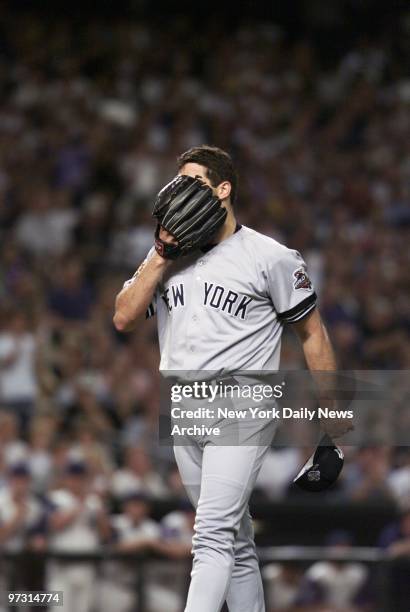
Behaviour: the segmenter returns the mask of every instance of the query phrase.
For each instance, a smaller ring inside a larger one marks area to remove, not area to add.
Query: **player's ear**
[[[230,196],[231,192],[231,183],[228,181],[223,181],[218,185],[216,189],[216,193],[217,197],[221,200],[225,200],[226,199]]]

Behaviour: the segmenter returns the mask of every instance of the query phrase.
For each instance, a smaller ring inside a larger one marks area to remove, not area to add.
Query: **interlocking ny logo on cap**
[[[318,464],[316,464],[308,471],[307,475],[307,479],[312,482],[316,482],[320,481],[321,475],[320,470],[315,468],[318,468]]]

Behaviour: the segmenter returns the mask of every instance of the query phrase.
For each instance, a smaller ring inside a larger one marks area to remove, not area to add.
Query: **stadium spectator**
[[[163,497],[167,493],[167,489],[159,473],[153,469],[150,459],[145,449],[141,447],[134,446],[125,449],[125,459],[123,468],[119,469],[114,473],[111,484],[111,490],[116,497],[121,497],[131,490],[138,489],[151,496],[157,498]]]
[[[368,569],[364,564],[356,562],[345,562],[336,560],[320,561],[313,564],[305,573],[296,602],[297,608],[306,611],[325,612],[330,609],[339,612],[353,612],[357,610],[365,610],[372,605],[369,590],[369,583],[370,577]],[[353,542],[349,532],[336,531],[328,535],[326,544],[331,551],[342,552],[352,547]]]
[[[51,448],[58,425],[57,419],[53,416],[39,415],[31,421],[29,430],[27,452],[30,462],[33,485],[34,490],[39,493],[45,493],[52,484],[53,470],[53,465]]]
[[[303,570],[297,564],[289,563],[272,563],[265,566],[262,571],[268,605],[268,610],[278,612],[296,612],[297,608],[297,602],[300,589],[300,585],[303,575]]]
[[[395,561],[391,566],[386,567],[387,574],[390,579],[388,582],[388,600],[394,609],[401,610],[405,610],[410,600],[410,587],[408,579],[409,574],[410,552],[410,507],[402,508],[400,515],[397,520],[386,526],[380,535],[379,544],[388,554],[391,559]]]
[[[0,547],[5,550],[18,551],[33,547],[38,548],[45,546],[45,510],[41,503],[31,492],[31,478],[29,466],[24,461],[9,465],[7,472],[7,483],[0,493]]]
[[[151,549],[154,543],[160,536],[160,526],[149,517],[149,508],[147,496],[137,490],[130,490],[121,498],[122,513],[111,517],[110,536],[109,541],[113,550],[120,553],[130,554],[141,553]],[[104,562],[99,590],[99,609],[108,612],[114,608],[120,612],[131,612],[137,605],[137,584],[139,568],[134,559],[109,561]],[[152,597],[156,597],[157,592],[149,582],[149,578],[145,575],[143,579],[147,580],[148,606],[149,612],[158,612],[162,608],[157,608],[155,603],[150,601]],[[168,609],[167,601],[161,601],[162,605]]]
[[[159,612],[165,606],[169,609],[178,612],[183,608],[188,585],[187,578],[187,569],[189,573],[191,559],[192,539],[194,532],[195,513],[192,506],[189,502],[185,501],[179,504],[179,508],[163,517],[160,524],[160,538],[152,542],[152,550],[166,558],[166,562],[157,559],[150,570],[153,581],[153,600]]]
[[[23,428],[32,415],[37,394],[36,357],[36,343],[34,335],[30,329],[26,315],[21,311],[10,311],[4,318],[5,327],[0,334],[0,401],[10,409],[16,412],[20,419]]]
[[[396,468],[391,471],[388,477],[388,484],[393,495],[400,508],[406,508],[410,507],[410,447],[399,448],[397,450],[398,461],[399,463]]]
[[[100,498],[95,494],[89,492],[89,476],[87,466],[84,462],[72,460],[65,466],[64,481],[64,487],[50,492],[48,496],[49,516],[48,520],[49,530],[49,549],[54,552],[88,553],[98,551],[101,543],[108,533],[108,518]],[[96,568],[90,561],[77,564],[55,559],[47,562],[47,589],[64,591],[63,609],[69,612],[76,610],[80,612],[89,612],[95,602]]]
[[[0,413],[0,462],[5,466],[25,460],[27,457],[27,445],[21,437],[21,433],[17,416],[13,412],[1,410]]]
[[[328,41],[327,37],[290,32],[268,21],[233,20],[227,42],[224,22],[211,17],[201,32],[185,16],[162,25],[142,18],[105,20],[94,14],[89,22],[26,13],[14,7],[2,15],[0,58],[0,240],[0,495],[6,495],[0,514],[10,507],[10,466],[28,462],[33,476],[15,478],[50,499],[49,542],[51,549],[96,551],[105,542],[104,507],[135,488],[155,499],[185,499],[170,447],[158,444],[159,390],[155,321],[149,321],[135,334],[124,338],[112,326],[113,297],[125,279],[131,276],[152,244],[154,227],[150,212],[156,192],[176,173],[175,158],[187,147],[208,141],[230,150],[240,174],[240,197],[236,205],[239,221],[282,241],[305,254],[342,369],[409,370],[409,264],[410,192],[408,46],[408,13],[377,32]],[[407,506],[410,487],[408,453],[370,447],[346,449],[346,466],[336,488],[320,499],[375,504],[381,501]],[[272,450],[258,482],[264,500],[286,500],[291,492],[287,486],[300,464],[300,449]],[[94,569],[52,561],[49,575],[64,584],[67,611],[87,609],[93,597]],[[170,555],[188,546],[189,521],[172,515],[157,526]],[[282,366],[288,370],[303,367],[302,354],[290,331],[285,333]],[[394,435],[403,448],[408,442],[408,401],[385,414],[394,414]],[[406,545],[404,514],[383,545],[392,552]],[[88,474],[65,474],[65,466],[75,456],[88,463]],[[273,568],[273,580],[295,586],[284,568]],[[179,535],[167,542],[168,527],[176,521]],[[339,577],[341,568],[330,563],[324,572]],[[344,3],[327,3],[333,16]],[[31,503],[41,512],[39,499],[27,492]],[[304,3],[304,11],[313,10],[321,3]]]
[[[46,546],[46,515],[44,506],[31,490],[31,476],[29,466],[26,462],[19,461],[8,466],[6,470],[6,482],[0,491],[0,552],[20,553],[24,551],[43,551]],[[3,558],[0,561],[1,572],[0,577],[0,609],[8,603],[5,599],[5,594],[10,590],[31,590],[41,589],[43,576],[38,574],[38,568],[32,566],[29,558],[23,558],[18,564],[11,559]]]
[[[388,475],[390,467],[390,448],[379,446],[366,446],[358,449],[353,462],[349,466],[344,479],[345,493],[347,498],[358,501],[365,500],[388,500],[392,498],[392,493],[388,483]]]

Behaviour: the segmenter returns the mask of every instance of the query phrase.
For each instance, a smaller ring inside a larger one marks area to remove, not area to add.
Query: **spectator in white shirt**
[[[262,571],[268,603],[268,610],[273,610],[276,612],[294,612],[299,592],[301,579],[303,575],[303,570],[296,564],[291,562],[289,563],[271,563],[265,566]]]
[[[0,492],[0,549],[12,553],[17,553],[27,550],[40,550],[45,548],[45,530],[46,524],[44,506],[31,491],[31,477],[28,465],[24,461],[8,466],[6,477],[6,483]],[[6,560],[2,563],[0,577],[0,594],[4,594],[9,590],[40,590],[42,577],[36,569],[23,558]],[[0,596],[0,610],[3,602]]]
[[[114,609],[118,612],[130,612],[137,608],[138,599],[137,592],[138,566],[132,555],[150,551],[158,540],[161,534],[159,525],[149,517],[149,507],[148,500],[144,493],[134,490],[123,496],[122,503],[122,513],[111,518],[111,531],[112,547],[113,551],[131,555],[129,560],[107,561],[104,565],[101,584],[99,590],[99,609],[103,612],[110,612]],[[157,612],[157,608],[153,608],[152,599],[156,589],[146,569],[144,578],[149,612]],[[167,605],[161,611],[165,609],[170,610]]]
[[[115,472],[112,478],[111,485],[111,489],[114,496],[121,499],[129,490],[141,490],[152,498],[160,498],[166,496],[168,490],[161,476],[154,470],[150,459],[145,449],[140,446],[131,446],[126,449],[125,454],[124,466]]]
[[[2,411],[0,413],[0,461],[6,465],[10,465],[21,462],[26,460],[28,456],[27,444],[20,438],[19,425],[19,421],[16,415],[10,411]]]
[[[20,310],[9,313],[6,327],[0,334],[0,401],[6,406],[16,411],[20,417],[24,428],[26,424],[26,419],[30,417],[33,409],[37,393],[37,383],[35,361],[35,340],[34,335],[29,329],[27,317]]]
[[[102,540],[108,534],[108,523],[104,507],[99,496],[89,492],[89,474],[85,462],[71,460],[66,467],[64,487],[49,494],[50,507],[49,524],[50,535],[49,542],[50,550],[59,553],[90,553],[98,551]],[[90,612],[94,605],[96,580],[96,568],[92,562],[75,562],[60,560],[53,560],[48,563],[47,572],[48,576],[47,585],[48,590],[62,590],[64,594],[63,608],[62,612]]]
[[[154,612],[166,609],[173,612],[179,612],[183,609],[186,598],[192,561],[191,551],[192,547],[192,539],[194,531],[195,513],[189,501],[185,500],[180,502],[180,509],[167,514],[161,521],[161,538],[153,543],[152,549],[166,559],[166,561],[157,560],[152,568],[154,580],[152,599]]]
[[[296,603],[301,610],[320,612],[327,612],[331,610],[335,612],[357,612],[361,610],[372,610],[374,606],[373,595],[371,591],[369,582],[370,576],[368,568],[361,562],[330,560],[316,562],[306,571]],[[352,547],[352,538],[349,533],[342,530],[336,530],[328,535],[327,544],[330,550],[343,552]]]
[[[31,477],[28,465],[24,461],[8,466],[7,475],[7,483],[0,493],[0,547],[6,550],[16,552],[32,547],[38,548],[44,545],[44,526],[45,512],[41,502],[31,493]]]
[[[71,207],[66,193],[62,191],[52,192],[46,185],[40,185],[32,190],[32,194],[26,201],[26,209],[19,218],[15,228],[17,242],[32,255],[39,256],[62,255],[69,247],[72,240],[72,231],[77,221],[77,211]]]

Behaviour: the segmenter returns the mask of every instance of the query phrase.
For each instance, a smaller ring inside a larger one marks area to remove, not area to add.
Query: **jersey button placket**
[[[189,353],[195,353],[198,349],[196,342],[199,317],[195,311],[197,307],[201,302],[202,291],[199,285],[202,281],[202,277],[199,273],[198,267],[202,268],[206,261],[202,258],[197,261],[195,268],[195,278],[197,285],[192,295],[192,312],[190,317],[187,322],[187,334],[186,336],[188,349]]]

